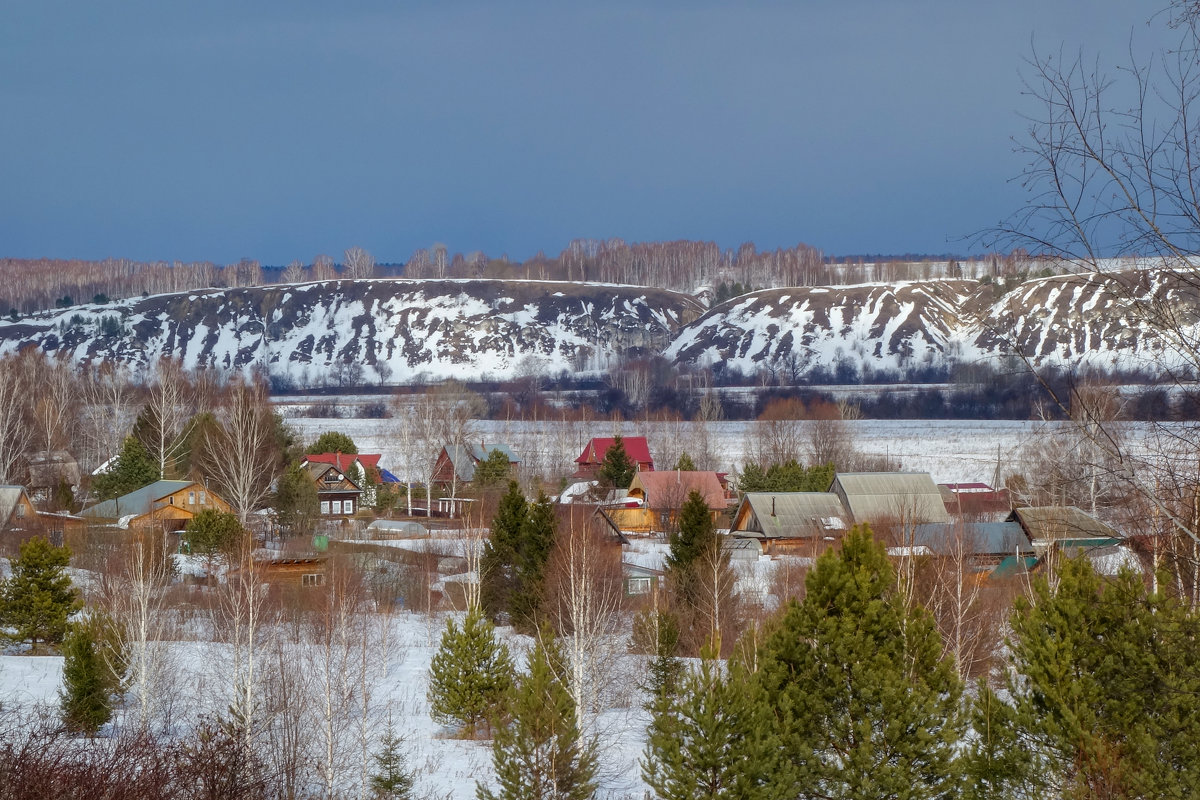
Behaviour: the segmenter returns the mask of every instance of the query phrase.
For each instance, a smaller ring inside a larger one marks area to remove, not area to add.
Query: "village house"
[[[0,530],[6,531],[13,530],[22,530],[37,531],[41,529],[40,521],[35,507],[24,487],[17,485],[0,485]]]
[[[499,451],[505,456],[509,464],[510,474],[514,474],[520,466],[521,462],[509,445],[504,443],[481,443],[453,444],[444,446],[437,457],[432,474],[432,483],[443,491],[456,495],[459,487],[472,484],[475,479],[476,468],[481,463],[488,460],[493,451]]]
[[[307,469],[312,465],[332,465],[339,473],[347,476],[359,490],[359,495],[355,497],[356,506],[368,505],[373,506],[375,502],[374,486],[383,482],[385,471],[379,468],[380,454],[349,454],[339,453],[306,454],[301,461],[300,467]]]
[[[226,513],[230,512],[230,505],[199,482],[183,480],[161,480],[117,498],[99,503],[84,509],[79,513],[85,519],[116,524],[124,528],[155,528],[168,532],[181,531],[195,515],[206,508]]]
[[[572,477],[579,479],[591,480],[596,478],[608,450],[613,446],[615,439],[611,437],[607,438],[597,437],[590,440],[575,461],[578,465],[577,470]],[[648,472],[654,470],[653,460],[650,454],[646,437],[622,437],[622,444],[629,458],[638,472]]]
[[[643,533],[671,530],[677,525],[679,511],[692,491],[697,491],[703,496],[715,522],[720,520],[730,504],[728,492],[718,473],[709,471],[671,471],[637,473],[624,497],[636,503],[635,508],[626,503],[607,508],[604,513],[624,532]]]
[[[317,491],[319,515],[324,520],[344,520],[354,516],[358,509],[363,492],[359,484],[349,476],[347,472],[334,463],[312,460],[307,456],[303,467],[314,482]],[[349,466],[352,462],[348,460],[344,462]]]
[[[735,513],[731,527],[731,534],[736,537],[758,540],[764,553],[771,554],[811,545],[817,542],[831,542],[840,538],[849,527],[849,516],[839,496],[831,492],[750,492],[745,494]]]

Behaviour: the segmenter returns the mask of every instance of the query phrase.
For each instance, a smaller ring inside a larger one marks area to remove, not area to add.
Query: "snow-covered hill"
[[[562,370],[603,369],[624,355],[662,351],[677,328],[699,315],[703,307],[686,295],[644,287],[527,281],[461,280],[372,280],[325,282],[167,294],[103,305],[87,305],[0,324],[0,350],[9,351],[31,343],[82,362],[109,359],[137,366],[167,355],[181,359],[187,367],[247,369],[257,366],[298,386],[347,385],[363,382],[407,383],[416,379],[508,377],[523,369],[555,373]]]
[[[83,362],[107,359],[138,366],[168,354],[189,366],[263,371],[296,387],[415,382],[426,378],[501,379],[527,374],[604,370],[627,358],[661,353],[680,364],[735,368],[748,375],[765,368],[783,380],[805,377],[849,381],[883,371],[903,374],[1017,353],[1036,363],[1078,363],[1154,372],[1197,363],[1192,346],[1200,337],[1200,292],[1189,274],[1130,271],[1031,279],[1009,290],[967,279],[763,290],[735,298],[705,312],[694,297],[646,287],[558,282],[475,280],[396,280],[338,281],[167,294],[103,305],[85,305],[0,323],[0,353],[30,345]]]

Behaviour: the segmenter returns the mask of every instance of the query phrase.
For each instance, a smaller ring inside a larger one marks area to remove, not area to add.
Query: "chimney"
[[[776,516],[776,508],[775,503],[776,499],[774,495],[772,497],[772,508],[771,515],[772,517]]]

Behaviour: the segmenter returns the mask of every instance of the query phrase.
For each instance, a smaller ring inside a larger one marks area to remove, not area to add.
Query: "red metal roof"
[[[615,439],[595,437],[590,440],[579,457],[574,460],[581,464],[597,464],[602,462],[608,449],[613,445]],[[653,465],[653,461],[649,451],[647,442],[645,437],[622,437],[622,444],[627,454],[633,462],[640,465],[645,464]]]
[[[331,453],[324,453],[320,454],[307,454],[304,459],[310,463],[322,463],[333,464],[343,473],[347,471],[352,463],[356,460],[369,469],[377,469],[381,454],[361,454]]]

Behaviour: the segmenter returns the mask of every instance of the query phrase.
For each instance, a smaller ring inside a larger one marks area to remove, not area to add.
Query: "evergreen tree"
[[[778,745],[762,694],[737,662],[730,662],[728,674],[722,674],[720,664],[707,657],[682,677],[676,692],[658,693],[651,705],[652,716],[642,763],[642,778],[662,800],[738,797],[747,800],[783,797],[777,786],[781,783],[776,755]]]
[[[471,609],[465,617],[461,629],[449,618],[438,651],[431,661],[428,694],[433,719],[443,725],[459,725],[464,736],[473,737],[480,723],[490,723],[502,704],[513,683],[513,667],[507,647],[497,640],[494,628],[479,609]]]
[[[679,457],[675,465],[674,469],[678,471],[695,471],[696,467],[692,459],[688,453],[685,450]]]
[[[651,705],[663,695],[674,696],[683,670],[683,664],[678,657],[680,638],[680,629],[674,615],[654,608],[640,613],[634,618],[633,629],[634,640],[644,652],[648,652],[651,657],[647,670],[646,679],[641,687],[649,696]]]
[[[152,483],[159,479],[158,468],[141,442],[131,435],[125,439],[121,451],[107,471],[95,476],[92,483],[92,490],[100,500],[107,500],[122,496]]]
[[[574,704],[570,692],[560,676],[565,659],[549,631],[544,628],[529,659],[529,670],[512,693],[510,708],[511,721],[497,732],[493,747],[493,759],[499,791],[495,794],[480,784],[476,792],[480,800],[584,800],[594,795],[597,760],[594,745],[584,740],[576,724]]]
[[[18,559],[12,565],[12,576],[2,584],[0,598],[0,621],[16,630],[12,638],[18,641],[30,640],[35,655],[40,642],[61,643],[67,630],[67,618],[82,606],[64,570],[69,564],[70,551],[65,547],[54,547],[43,537],[34,537],[21,544]]]
[[[719,547],[719,543],[707,502],[701,492],[692,489],[680,510],[679,523],[679,531],[671,537],[670,548],[666,561],[667,569],[678,574],[684,574],[691,570],[696,561],[702,557],[713,547]]]
[[[961,688],[952,664],[942,657],[942,644],[931,617],[922,609],[907,611],[895,588],[894,576],[883,547],[872,541],[868,527],[856,525],[845,538],[841,552],[826,551],[807,578],[804,603],[793,602],[762,648],[758,676],[770,707],[775,708],[789,771],[779,773],[794,783],[791,793],[834,798],[888,797],[927,798],[952,796],[957,790],[955,751],[962,732],[959,710]]]
[[[326,431],[320,435],[307,451],[311,454],[340,453],[354,455],[358,455],[358,449],[352,438],[342,432],[334,431]]]
[[[396,735],[390,725],[381,739],[379,751],[372,756],[375,766],[375,770],[368,780],[372,800],[411,800],[415,781],[415,774],[408,766],[407,759],[403,750],[404,738]]]
[[[618,434],[606,452],[598,472],[598,477],[602,486],[620,489],[629,488],[636,471],[636,466],[628,455],[624,447],[622,437]]]
[[[223,552],[228,552],[238,541],[244,531],[235,514],[211,509],[203,509],[189,521],[183,532],[183,539],[187,544],[191,553],[211,557]]]
[[[308,473],[296,463],[290,463],[278,481],[274,505],[279,526],[290,535],[305,535],[312,532],[319,515],[319,500],[316,485]]]
[[[832,484],[836,469],[833,464],[814,465],[806,468],[799,465],[794,459],[781,464],[773,464],[766,468],[754,462],[748,462],[744,465],[738,481],[738,489],[743,492],[826,492]]]
[[[962,756],[962,770],[964,774],[963,800],[1032,800],[1046,796],[1045,778],[1047,765],[1043,759],[1037,759],[1032,752],[1021,740],[1021,731],[1017,724],[1015,709],[999,697],[984,681],[980,681],[975,698],[970,707],[973,734]]]
[[[496,620],[511,613],[511,598],[518,585],[517,561],[522,529],[527,509],[527,503],[516,480],[509,482],[508,491],[500,500],[498,509],[492,523],[490,535],[481,558],[481,605],[491,619]]]
[[[95,634],[95,628],[85,621],[71,626],[63,644],[63,686],[59,693],[64,725],[70,730],[93,736],[99,728],[112,718],[112,693],[111,670],[103,661]]]
[[[487,488],[508,478],[511,465],[507,454],[499,448],[495,448],[489,451],[487,458],[476,465],[474,476],[474,483],[481,488]]]
[[[1033,599],[1019,598],[1012,619],[1012,667],[1017,676],[1010,688],[1016,704],[1011,713],[1020,736],[1019,746],[1035,758],[1033,775],[1046,777],[1052,787],[1068,796],[1151,797],[1200,797],[1200,668],[1200,617],[1175,598],[1148,593],[1141,577],[1128,571],[1109,581],[1098,577],[1087,559],[1066,560],[1058,569],[1058,587],[1053,591],[1044,577],[1035,581]]]
[[[556,523],[553,504],[544,493],[539,493],[538,500],[528,507],[519,529],[519,537],[516,550],[516,582],[510,600],[510,613],[513,623],[520,631],[533,633],[538,628],[545,580],[545,569],[554,542]]]

